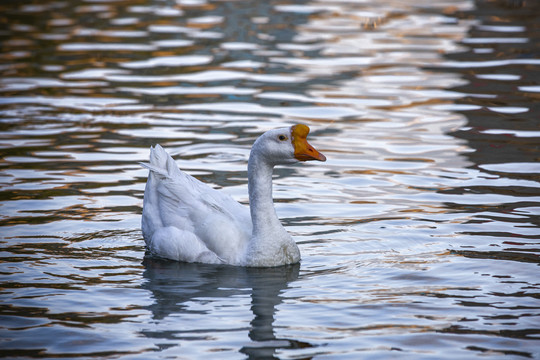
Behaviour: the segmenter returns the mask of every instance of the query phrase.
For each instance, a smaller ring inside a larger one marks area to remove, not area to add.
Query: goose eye
[[[287,136],[283,135],[279,135],[278,138],[280,141],[284,141],[288,139]]]

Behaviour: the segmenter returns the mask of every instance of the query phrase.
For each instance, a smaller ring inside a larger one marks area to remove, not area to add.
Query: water
[[[0,61],[1,172],[0,177],[1,289],[0,352],[5,357],[152,359],[327,358],[351,359],[540,358],[539,247],[540,42],[538,36],[539,3],[521,0],[453,1],[269,1],[141,0],[101,1],[25,0],[0,3],[2,53]],[[262,131],[299,122],[312,126],[311,142],[328,157],[328,162],[277,168],[273,190],[278,214],[299,245],[303,258],[301,265],[274,269],[248,269],[169,262],[146,256],[139,224],[146,173],[137,163],[147,160],[149,147],[158,142],[171,152],[182,169],[246,203],[247,160],[251,143]]]

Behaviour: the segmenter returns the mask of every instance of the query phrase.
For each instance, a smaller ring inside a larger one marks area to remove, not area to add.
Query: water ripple
[[[538,216],[540,212],[538,150],[539,141],[537,3],[530,1],[273,1],[69,1],[0,3],[2,53],[0,57],[0,214],[2,257],[0,352],[9,357],[135,358],[195,357],[211,352],[222,358],[392,357],[398,354],[419,360],[478,356],[534,358],[538,356]],[[148,147],[161,142],[182,169],[246,204],[247,161],[251,144],[262,131],[302,121],[312,127],[311,142],[329,158],[326,163],[277,168],[273,177],[276,211],[302,251],[301,265],[272,269],[246,269],[171,262],[147,256],[140,231],[140,215],[147,172],[137,164],[148,160]]]

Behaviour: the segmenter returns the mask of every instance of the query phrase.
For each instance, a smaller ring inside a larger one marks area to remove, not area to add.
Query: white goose
[[[150,164],[141,164],[150,170],[144,196],[142,222],[142,231],[147,247],[151,253],[166,258],[179,261],[259,267],[268,267],[296,263],[300,261],[300,253],[296,244],[281,224],[274,209],[272,194],[272,173],[274,165],[283,164],[291,164],[301,161],[315,160],[326,161],[325,156],[312,147],[306,139],[310,129],[307,125],[299,124],[288,128],[270,130],[259,137],[252,147],[248,164],[248,174],[249,208],[237,202],[227,195],[212,188],[180,170],[172,159],[159,144],[150,150]]]

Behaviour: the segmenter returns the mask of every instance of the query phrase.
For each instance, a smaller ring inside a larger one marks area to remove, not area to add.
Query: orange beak
[[[310,130],[309,127],[303,124],[299,124],[291,127],[291,131],[292,137],[291,141],[295,149],[294,154],[295,158],[301,161],[309,161],[311,160],[326,161],[326,158],[323,154],[319,152],[307,142],[307,136]]]

